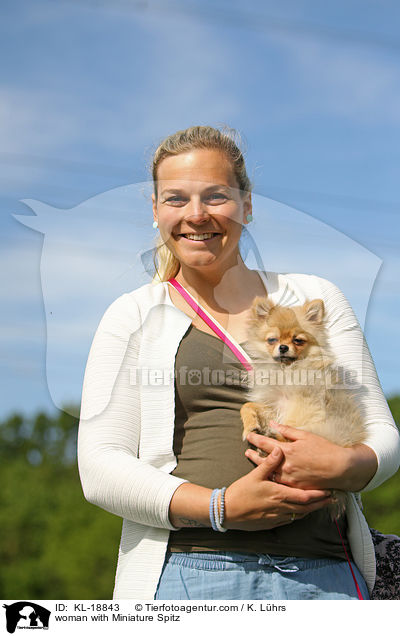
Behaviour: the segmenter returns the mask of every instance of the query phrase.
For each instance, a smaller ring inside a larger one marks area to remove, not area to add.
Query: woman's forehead
[[[197,149],[192,151],[173,156],[167,157],[160,162],[157,173],[157,179],[160,185],[179,188],[185,186],[187,187],[195,184],[198,186],[224,185],[232,187],[238,187],[232,166],[224,153],[218,150]]]

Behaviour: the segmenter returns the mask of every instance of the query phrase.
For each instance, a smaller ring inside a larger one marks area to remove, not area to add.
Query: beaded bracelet
[[[209,516],[212,528],[214,531],[218,531],[218,528],[215,521],[214,506],[214,501],[217,499],[219,490],[218,489],[214,489],[211,495],[209,507]]]
[[[225,505],[225,497],[226,487],[223,487],[221,491],[220,510],[220,514],[219,519],[221,527],[222,526],[224,521]]]
[[[214,489],[211,496],[210,501],[209,513],[210,517],[211,525],[214,531],[225,532],[228,530],[222,526],[224,519],[224,507],[225,503],[224,499],[225,495],[226,487],[221,488],[223,489]],[[219,495],[221,496],[220,505],[220,512],[218,512],[218,499]]]

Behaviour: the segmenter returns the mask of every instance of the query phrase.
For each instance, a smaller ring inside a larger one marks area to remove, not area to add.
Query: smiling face
[[[197,149],[163,159],[158,168],[157,177],[157,200],[153,197],[153,215],[158,224],[162,239],[181,264],[194,268],[227,267],[237,264],[239,255],[238,244],[243,225],[246,221],[246,217],[251,211],[251,194],[242,197],[231,165],[224,153],[218,150]]]

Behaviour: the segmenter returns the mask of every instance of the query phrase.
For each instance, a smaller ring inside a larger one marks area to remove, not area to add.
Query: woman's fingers
[[[331,497],[331,490],[312,489],[308,490],[300,489],[275,482],[274,486],[277,488],[276,493],[283,503],[296,504],[301,506],[305,506],[319,502],[322,500],[325,501]],[[275,447],[266,458],[260,458],[261,462],[254,470],[253,477],[260,481],[265,481],[272,486],[271,481],[275,481],[274,476],[276,471],[284,458],[283,452],[279,447]]]
[[[287,439],[287,441],[282,441],[254,432],[250,432],[247,436],[247,440],[256,447],[269,453],[276,447],[278,446],[283,449],[288,442],[304,439],[312,434],[303,430],[288,426],[279,424],[271,420],[269,423],[270,429],[281,435],[283,437]]]
[[[331,498],[331,490],[319,489],[300,489],[280,483],[280,473],[279,468],[283,455],[282,451],[277,447],[266,457],[260,457],[256,451],[246,451],[246,456],[253,460],[257,465],[256,469],[259,473],[262,479],[268,479],[273,482],[282,489],[281,493],[284,501],[288,503],[295,503],[301,505],[306,505]]]
[[[245,452],[246,457],[252,461],[252,462],[258,466],[265,461],[265,456],[261,456],[258,452],[258,451],[251,449],[247,449]],[[275,447],[278,448],[280,447]]]
[[[280,500],[283,510],[298,514],[308,513],[328,505],[332,500],[332,494],[330,490],[326,490],[314,489],[306,490],[288,486],[278,483],[272,484],[274,472],[278,467],[283,455],[281,450],[278,448],[273,450],[267,458],[264,458],[258,467],[254,469],[253,476],[258,478],[265,483],[266,489],[265,496],[270,499],[272,493],[275,499]],[[272,487],[273,493],[270,492]]]
[[[308,504],[290,504],[284,514],[284,517],[278,520],[277,521],[276,526],[285,525],[292,522],[296,520],[302,519],[311,513],[316,511],[328,505],[332,502],[330,497],[326,497]]]
[[[269,454],[266,458],[259,458],[263,460],[262,461],[255,470],[258,471],[258,476],[262,479],[268,479],[274,472],[278,467],[282,461],[284,457],[283,452],[279,447],[275,447]]]
[[[276,484],[283,502],[300,506],[306,506],[323,501],[326,503],[331,499],[332,494],[330,490],[319,490],[315,489],[305,490],[287,486],[280,484]]]
[[[247,439],[249,443],[262,450],[270,454],[275,448],[279,448],[282,450],[287,442],[281,442],[275,439],[253,432],[252,432],[247,435]]]
[[[291,441],[295,441],[301,439],[303,439],[312,434],[307,431],[294,427],[277,423],[271,420],[269,423],[270,427],[287,439]]]
[[[279,446],[275,446],[267,456],[251,471],[243,477],[232,483],[227,489],[225,495],[225,524],[228,529],[239,529],[249,530],[266,529],[289,523],[294,519],[293,515],[299,518],[331,503],[331,495],[330,491],[315,489],[305,490],[273,482],[272,477],[276,471],[281,471],[284,460],[284,452]]]
[[[286,519],[282,519],[282,520],[277,522],[275,526],[276,527],[287,525],[289,525],[295,521],[298,520],[302,519],[308,515],[310,513],[302,513],[304,514],[296,513],[291,513],[287,515]]]

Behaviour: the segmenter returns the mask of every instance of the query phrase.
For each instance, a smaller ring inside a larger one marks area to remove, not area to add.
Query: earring
[[[154,221],[152,225],[154,229],[158,228],[158,222],[156,221]]]
[[[252,214],[248,214],[246,217],[246,220],[250,223],[253,219],[253,218]]]

